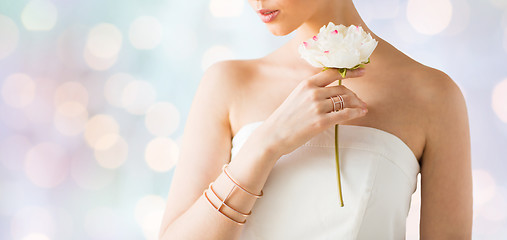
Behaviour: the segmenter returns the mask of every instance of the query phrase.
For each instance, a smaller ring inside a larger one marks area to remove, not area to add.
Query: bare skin
[[[465,101],[457,85],[444,73],[416,62],[373,33],[364,23],[350,0],[278,0],[257,2],[249,0],[253,8],[258,7],[281,10],[276,20],[266,25],[274,35],[286,35],[297,28],[297,35],[283,46],[272,53],[260,59],[227,61],[218,63],[207,70],[198,89],[186,123],[179,160],[170,190],[167,206],[160,232],[160,239],[238,239],[242,227],[223,217],[207,203],[202,193],[212,181],[219,195],[225,196],[232,185],[221,172],[222,164],[230,162],[230,173],[251,192],[259,192],[268,178],[270,171],[279,157],[292,151],[320,132],[336,124],[373,127],[397,136],[411,149],[421,166],[422,191],[420,239],[470,239],[472,222],[472,185],[469,126]],[[353,24],[363,26],[379,43],[363,73],[356,71],[348,73],[341,86],[337,86],[339,75],[331,70],[324,72],[311,66],[299,57],[297,50],[298,44],[316,34],[321,26],[330,22],[347,25]],[[257,121],[264,121],[249,137],[234,159],[230,159],[231,140],[242,126]],[[249,195],[239,192],[232,196],[230,204],[243,212],[249,212],[256,202]],[[346,109],[337,113],[332,113],[332,104],[328,96],[345,96]],[[235,216],[231,210],[223,209],[229,216]],[[362,108],[368,108],[366,115],[359,112]],[[246,218],[236,217],[240,221]]]
[[[362,117],[343,122],[342,125],[353,125],[373,127],[396,135],[408,145],[418,160],[421,158],[425,143],[422,114],[419,110],[422,103],[417,101],[414,96],[427,81],[420,82],[412,76],[415,68],[419,71],[425,68],[397,50],[382,39],[376,38],[380,43],[371,58],[371,63],[366,66],[366,73],[363,77],[342,80],[342,84],[359,96],[368,106],[368,114]],[[318,73],[321,69],[314,69],[305,62],[301,62],[301,68],[286,64],[292,60],[291,52],[287,52],[291,46],[285,46],[264,58],[234,63],[245,69],[239,76],[242,80],[241,90],[230,109],[230,123],[233,135],[237,133],[241,127],[249,123],[267,119],[276,108],[282,103],[301,80]],[[338,85],[337,81],[330,85]],[[255,106],[255,111],[252,111],[252,106]],[[395,67],[396,71],[390,71]],[[431,72],[435,70],[426,69]]]

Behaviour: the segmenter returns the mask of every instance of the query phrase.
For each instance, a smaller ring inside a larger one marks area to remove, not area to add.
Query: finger
[[[322,99],[328,98],[332,96],[342,95],[347,94],[356,94],[353,92],[345,86],[343,85],[332,85],[334,86],[329,86],[318,88],[316,88],[317,95]]]
[[[310,80],[313,84],[320,87],[324,87],[337,80],[343,79],[338,70],[338,69],[334,68],[330,68],[317,74],[313,76]],[[357,68],[359,69],[351,70],[347,70],[346,77],[347,78],[354,78],[359,77],[364,75],[365,69],[363,68]]]
[[[329,86],[317,89],[318,95],[322,99],[324,99],[337,96],[338,95],[342,95],[342,97],[345,95],[350,95],[351,98],[355,101],[357,101],[363,105],[367,104],[359,98],[354,92],[343,85],[336,85],[334,86]]]
[[[347,108],[346,109],[336,112],[331,112],[325,115],[327,115],[327,116],[324,121],[325,121],[325,124],[329,126],[339,124],[342,122],[352,119],[364,116],[367,114],[367,109],[365,113],[362,108]]]
[[[365,103],[353,95],[347,94],[342,94],[344,95],[340,95],[343,99],[343,107],[342,111],[348,108],[356,108],[365,109],[367,108],[366,103]],[[338,102],[342,100],[338,97],[333,95],[333,100],[330,98],[328,98],[320,102],[319,101],[320,109],[321,109],[323,113],[327,113],[332,112],[339,109],[341,104]]]

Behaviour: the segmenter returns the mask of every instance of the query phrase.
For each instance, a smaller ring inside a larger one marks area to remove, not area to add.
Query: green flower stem
[[[338,128],[339,130],[339,124],[335,124],[335,156],[336,160],[337,180],[339,193],[340,197],[340,201],[341,207],[344,207],[343,196],[342,197],[341,177],[340,173],[339,156],[339,133]],[[345,79],[348,68],[338,68],[338,70],[343,79],[344,77]],[[370,62],[370,58],[368,58],[367,62],[362,63],[357,65],[349,70],[353,70],[358,68],[366,66],[364,65]],[[330,68],[331,67],[324,67],[322,71],[324,71]],[[342,85],[342,79],[340,79],[338,85]]]
[[[341,177],[340,173],[339,154],[339,130],[339,124],[336,124],[335,127],[335,146],[336,166],[337,174],[338,188],[339,192],[340,200],[341,207],[344,207],[343,196],[342,196]],[[341,80],[340,78],[338,86],[339,85],[341,85]]]
[[[338,141],[339,137],[338,132],[339,124],[335,124],[335,157],[336,161],[337,179],[338,187],[341,207],[344,207],[343,196],[342,197],[341,177],[340,173],[339,156],[339,143]],[[347,69],[341,68],[342,69],[338,69],[340,74],[344,78],[346,74]],[[329,69],[328,67],[324,67],[322,71]],[[341,85],[341,78],[338,85]]]

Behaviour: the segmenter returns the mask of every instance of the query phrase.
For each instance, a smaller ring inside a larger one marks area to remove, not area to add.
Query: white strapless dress
[[[245,225],[240,239],[245,240],[309,240],[313,239],[346,240],[354,239],[377,240],[405,239],[406,220],[410,207],[411,197],[416,189],[417,177],[420,170],[418,162],[410,148],[398,137],[385,131],[371,127],[348,125],[339,125],[339,147],[342,187],[344,207],[340,207],[336,173],[334,141],[334,126],[317,135],[291,153],[282,156],[275,165],[263,189],[264,196],[257,200]],[[263,121],[248,123],[241,128],[232,140],[231,158],[235,156],[249,136]]]

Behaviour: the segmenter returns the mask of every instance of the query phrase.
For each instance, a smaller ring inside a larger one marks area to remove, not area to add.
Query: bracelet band
[[[217,198],[221,201],[221,206],[217,209],[220,210],[223,205],[224,205],[231,209],[237,213],[241,215],[246,217],[252,214],[251,210],[250,212],[246,214],[239,211],[230,206],[225,203],[231,194],[234,188],[232,189],[231,190],[225,199],[223,200],[220,198],[213,188],[212,183],[210,183],[209,188],[215,196]]]
[[[211,206],[216,210],[222,215],[229,219],[230,220],[238,224],[239,225],[244,225],[246,221],[246,219],[242,222],[237,221],[223,213],[213,204],[207,195],[206,190],[204,190],[203,194]]]
[[[224,164],[223,168],[222,169],[223,171],[226,175],[234,184],[245,192],[252,196],[256,197],[254,198],[259,198],[263,196],[263,192],[262,189],[260,194],[256,194],[252,193],[244,188],[235,180],[231,177],[226,168],[227,168],[228,164]]]

